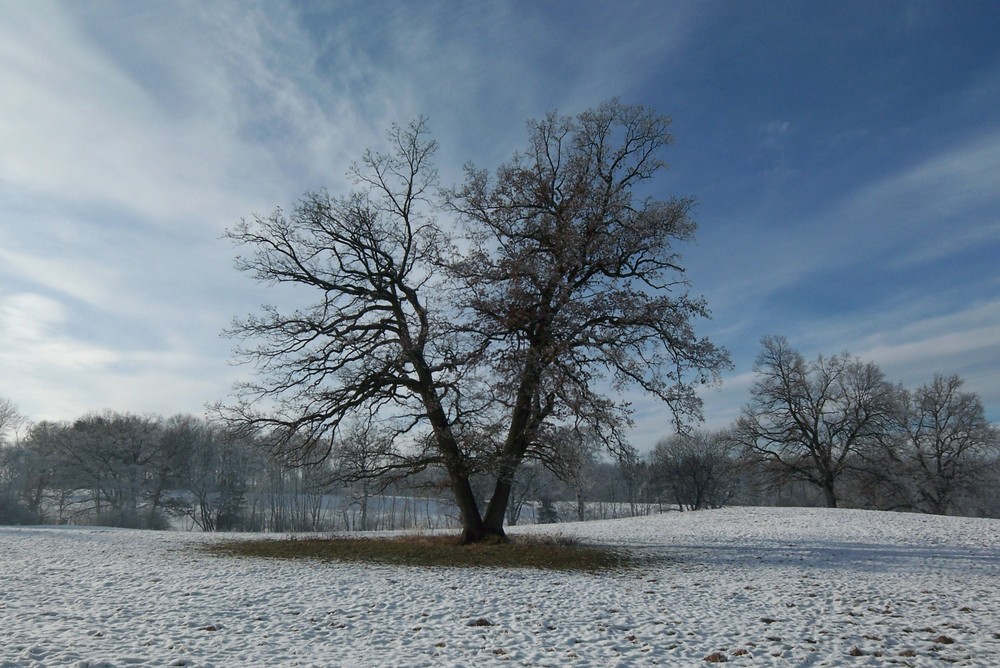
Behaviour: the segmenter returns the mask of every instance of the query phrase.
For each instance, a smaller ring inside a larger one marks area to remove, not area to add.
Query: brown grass
[[[473,567],[500,568],[531,568],[547,570],[598,572],[634,566],[634,560],[622,552],[604,547],[582,545],[565,537],[517,536],[508,543],[460,545],[457,537],[445,535],[412,535],[392,538],[354,537],[296,537],[278,540],[267,538],[225,541],[205,546],[209,551],[218,555],[278,559],[310,559],[335,562],[361,562],[408,566],[468,568]]]

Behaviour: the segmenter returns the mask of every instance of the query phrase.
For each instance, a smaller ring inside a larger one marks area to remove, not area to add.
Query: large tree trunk
[[[942,515],[946,515],[948,506],[945,495],[940,492],[936,493],[924,491],[920,493],[922,498],[925,501],[927,512],[931,514]]]
[[[467,544],[481,542],[488,539],[490,532],[484,522],[467,473],[461,459],[457,446],[453,442],[442,444],[441,450],[446,453],[445,460],[445,466],[449,476],[451,487],[459,513],[462,527],[461,544]]]
[[[433,389],[433,382],[421,356],[416,356],[418,371],[424,382],[423,400],[429,420],[433,428],[438,450],[441,454],[459,512],[462,528],[461,543],[466,544],[481,542],[489,539],[491,532],[484,522],[469,479],[469,475],[463,454],[455,438],[439,399]]]

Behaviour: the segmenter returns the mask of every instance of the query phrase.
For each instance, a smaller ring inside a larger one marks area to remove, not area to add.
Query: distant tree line
[[[395,476],[384,469],[382,436],[360,429],[350,430],[336,449],[337,457],[312,466],[293,465],[283,460],[270,443],[235,432],[222,425],[192,416],[163,417],[108,411],[89,414],[71,422],[27,422],[9,401],[0,403],[0,524],[85,524],[148,529],[184,528],[208,531],[290,531],[367,530],[459,526],[458,512],[448,492],[447,472],[431,467],[417,475]],[[539,461],[527,463],[515,483],[507,513],[507,523],[619,517],[637,512],[638,490],[617,463],[597,459],[593,443],[548,468]],[[555,511],[553,503],[566,498],[573,499],[573,513]],[[489,479],[473,477],[477,495],[489,494]]]
[[[606,460],[597,437],[567,428],[561,435],[560,457],[528,460],[515,476],[505,517],[507,524],[602,519],[674,510],[697,510],[727,505],[823,505],[947,514],[1000,516],[1000,435],[987,420],[979,397],[964,390],[960,376],[939,376],[912,392],[887,382],[878,365],[844,354],[807,361],[781,337],[764,338],[748,403],[731,428],[714,432],[694,431],[667,436],[643,457],[630,447]],[[71,422],[28,422],[10,401],[0,399],[0,523],[71,523],[159,529],[171,526],[210,531],[301,531],[393,529],[458,525],[458,513],[449,495],[447,472],[430,466],[420,473],[393,474],[388,436],[358,424],[333,449],[335,456],[315,466],[296,466],[281,459],[282,448],[193,416],[160,417],[107,411],[89,414]],[[490,478],[472,476],[473,492],[481,499],[490,494]]]
[[[213,423],[192,416],[161,417],[107,411],[89,414],[73,422],[40,422],[30,426],[21,438],[8,441],[0,450],[0,523],[83,523],[124,527],[162,529],[171,525],[209,530],[273,531],[372,528],[377,524],[365,516],[368,499],[364,490],[337,484],[333,470],[310,467],[291,467],[270,456],[266,447]],[[419,523],[415,500],[407,497],[407,503],[392,508],[392,518],[380,520],[378,528],[401,528]],[[401,495],[412,490],[396,490]]]

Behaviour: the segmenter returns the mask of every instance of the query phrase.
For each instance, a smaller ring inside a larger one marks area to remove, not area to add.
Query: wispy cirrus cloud
[[[717,305],[724,307],[749,299],[763,299],[776,292],[814,280],[878,263],[881,269],[898,271],[918,269],[922,265],[989,245],[1000,244],[1000,192],[996,176],[1000,171],[1000,132],[990,132],[944,148],[920,162],[867,182],[821,209],[772,225],[733,225],[727,232],[730,243],[702,251],[712,265],[725,270],[715,275],[706,274],[706,282],[712,283]],[[747,276],[753,277],[753,290],[747,290]],[[929,274],[926,289],[936,288]]]
[[[1000,401],[1000,388],[996,387],[995,379],[1000,367],[1000,299],[994,298],[968,304],[946,313],[931,313],[914,318],[910,311],[896,313],[898,326],[894,328],[888,326],[865,333],[857,338],[857,354],[882,364],[887,372],[908,386],[916,386],[930,381],[934,374],[959,374],[966,378],[970,387],[992,403]],[[891,315],[885,318],[891,323]]]
[[[181,31],[172,47],[153,53],[143,50],[138,70],[120,44],[117,52],[98,41],[98,36],[86,30],[87,21],[58,5],[49,5],[44,17],[29,5],[12,5],[0,30],[0,59],[4,94],[0,100],[0,139],[6,149],[0,155],[0,183],[12,191],[50,198],[50,205],[105,207],[129,215],[140,216],[144,225],[210,220],[229,214],[256,192],[280,192],[283,181],[280,167],[258,141],[240,136],[241,120],[233,104],[239,72],[197,63],[217,63],[210,50],[221,48],[203,24],[199,30]],[[137,42],[156,29],[156,25],[123,25]],[[171,94],[149,88],[149,81],[159,77],[175,82]],[[86,13],[87,6],[68,6]]]
[[[175,412],[201,413],[207,397],[217,396],[220,380],[231,383],[236,372],[222,364],[216,356],[203,353],[186,341],[178,341],[168,349],[129,349],[96,341],[68,327],[73,320],[72,309],[55,299],[35,293],[17,293],[0,298],[0,369],[19,405],[31,407],[31,419],[72,419],[87,411],[107,408],[137,412],[162,412],[167,405]]]
[[[16,293],[0,299],[0,364],[7,374],[22,378],[33,375],[39,367],[43,366],[56,377],[61,373],[99,372],[119,358],[114,351],[99,345],[88,344],[75,340],[61,331],[68,319],[67,309],[59,301],[34,293]]]
[[[997,175],[1000,171],[1000,130],[966,138],[961,144],[949,146],[919,163],[887,176],[850,195],[830,218],[847,221],[855,231],[867,230],[870,242],[856,249],[865,254],[883,254],[886,245],[895,250],[890,261],[896,266],[908,266],[952,254],[974,245],[1000,242],[1000,189]],[[955,220],[961,220],[962,226],[952,225]]]

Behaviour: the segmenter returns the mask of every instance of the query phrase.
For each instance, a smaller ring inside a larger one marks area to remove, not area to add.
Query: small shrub
[[[551,524],[559,522],[558,514],[552,499],[548,497],[543,497],[540,502],[537,512],[536,519],[538,524]]]
[[[170,528],[169,520],[161,513],[154,511],[141,511],[130,509],[118,509],[98,514],[94,520],[94,524],[98,526],[133,529],[166,530]]]
[[[16,497],[12,495],[0,495],[0,525],[25,525],[38,523],[39,519],[36,515],[22,505]]]

